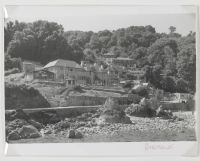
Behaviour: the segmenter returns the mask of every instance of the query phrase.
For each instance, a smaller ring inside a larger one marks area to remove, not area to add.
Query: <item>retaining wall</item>
[[[102,105],[104,104],[107,98],[108,97],[102,97],[86,96],[68,96],[66,99],[66,101],[61,103],[61,106],[87,106]],[[135,103],[139,100],[141,99],[136,95],[131,97],[126,96],[120,97],[112,97],[117,100],[119,105],[125,105],[130,104],[134,102]]]

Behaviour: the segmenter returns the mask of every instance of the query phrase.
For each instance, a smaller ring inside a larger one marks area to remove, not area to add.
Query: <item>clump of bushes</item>
[[[133,88],[131,91],[132,94],[137,94],[142,97],[148,97],[148,90],[146,86],[141,86],[143,85],[136,87],[138,88]]]
[[[20,70],[21,72],[22,68],[22,62],[20,58],[11,58],[10,55],[6,54],[5,55],[5,70],[10,70],[14,68],[16,68]]]

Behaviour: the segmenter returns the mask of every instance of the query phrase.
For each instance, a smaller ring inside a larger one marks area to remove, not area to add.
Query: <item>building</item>
[[[121,57],[116,57],[118,58],[113,58],[112,60],[112,64],[118,66],[122,66],[126,68],[136,68],[136,64],[134,59],[127,58]]]
[[[33,72],[33,78],[35,79],[49,81],[54,81],[55,79],[55,74],[54,73],[44,69],[40,70],[37,70]]]
[[[103,59],[104,58],[106,63],[108,64],[112,64],[113,59],[116,58],[116,55],[112,53],[107,53],[103,55]]]
[[[54,73],[55,75],[55,81],[60,82],[64,82],[70,77],[72,79],[76,80],[76,83],[79,84],[91,84],[93,81],[93,72],[89,71],[86,71],[84,68],[74,61],[69,60],[57,59],[57,60],[50,62],[46,65],[44,66],[44,70],[45,69]]]
[[[65,85],[68,87],[72,87],[76,86],[76,80],[72,78],[68,77],[67,79],[66,77],[66,81]]]

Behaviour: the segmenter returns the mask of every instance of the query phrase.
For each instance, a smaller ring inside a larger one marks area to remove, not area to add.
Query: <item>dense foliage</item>
[[[72,60],[79,62],[82,60],[87,60],[91,62],[96,62],[104,53],[111,52],[117,56],[126,57],[130,57],[136,60],[137,67],[146,68],[146,80],[155,86],[155,87],[164,89],[170,92],[194,92],[195,90],[196,57],[195,40],[195,33],[190,32],[186,37],[176,33],[176,28],[172,26],[169,27],[169,33],[157,33],[154,27],[150,26],[131,26],[127,28],[121,28],[113,31],[105,30],[95,33],[91,31],[87,32],[79,31],[64,31],[63,26],[53,22],[43,21],[39,20],[32,23],[25,23],[16,21],[7,23],[4,28],[5,34],[5,51],[10,57],[15,58],[27,59],[41,62],[43,64],[55,59],[60,58]]]

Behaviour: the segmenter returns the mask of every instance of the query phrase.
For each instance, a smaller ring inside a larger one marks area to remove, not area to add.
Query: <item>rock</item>
[[[37,130],[38,129],[31,125],[24,125],[23,127],[18,130],[18,132],[22,139],[23,138],[35,138],[40,137],[40,132]]]
[[[20,128],[24,125],[28,125],[28,122],[26,120],[20,119],[16,119],[12,121],[11,121],[6,124],[6,134],[10,133],[12,131],[18,129],[16,128]]]
[[[127,108],[125,109],[125,113],[132,116],[143,117],[151,117],[155,116],[156,111],[150,108],[149,109],[149,105],[148,107],[147,104],[145,100],[144,100],[139,104],[132,104]]]
[[[27,121],[29,122],[29,123],[38,129],[39,129],[39,130],[43,128],[43,125],[40,123],[34,120],[31,119]]]
[[[146,98],[142,98],[139,104],[142,106],[147,106],[148,104],[148,102]]]
[[[14,111],[7,111],[6,109],[5,114],[5,120],[7,121],[11,121],[15,119],[13,116],[16,112],[17,111],[12,110]]]
[[[75,130],[71,130],[73,129],[69,130],[68,137],[69,138],[75,138]]]
[[[81,132],[76,132],[75,137],[75,138],[79,139],[84,137],[83,136]]]
[[[156,116],[159,117],[163,118],[164,119],[173,119],[173,115],[171,111],[163,110],[162,106],[158,106],[160,107],[156,110]]]
[[[35,112],[30,114],[30,117],[34,120],[43,124],[57,123],[57,122],[61,121],[61,119],[58,114],[57,114],[55,110],[50,110],[46,111],[41,111]]]
[[[55,126],[55,128],[57,128],[66,129],[70,127],[70,123],[66,121],[62,121],[58,122]]]
[[[93,113],[92,118],[97,118],[101,115],[97,113],[95,114],[94,115]]]
[[[132,122],[128,116],[125,116],[121,121],[122,123],[127,124],[132,124]]]
[[[44,134],[51,134],[53,132],[50,130],[44,130]]]
[[[19,140],[20,138],[20,136],[17,131],[13,131],[14,132],[10,132],[8,135],[7,139],[10,140]]]
[[[123,123],[126,116],[125,113],[120,107],[117,102],[117,101],[112,98],[108,98],[105,103],[104,108],[101,113],[99,119],[100,120],[104,122],[111,123]],[[98,120],[97,122],[99,122]]]

